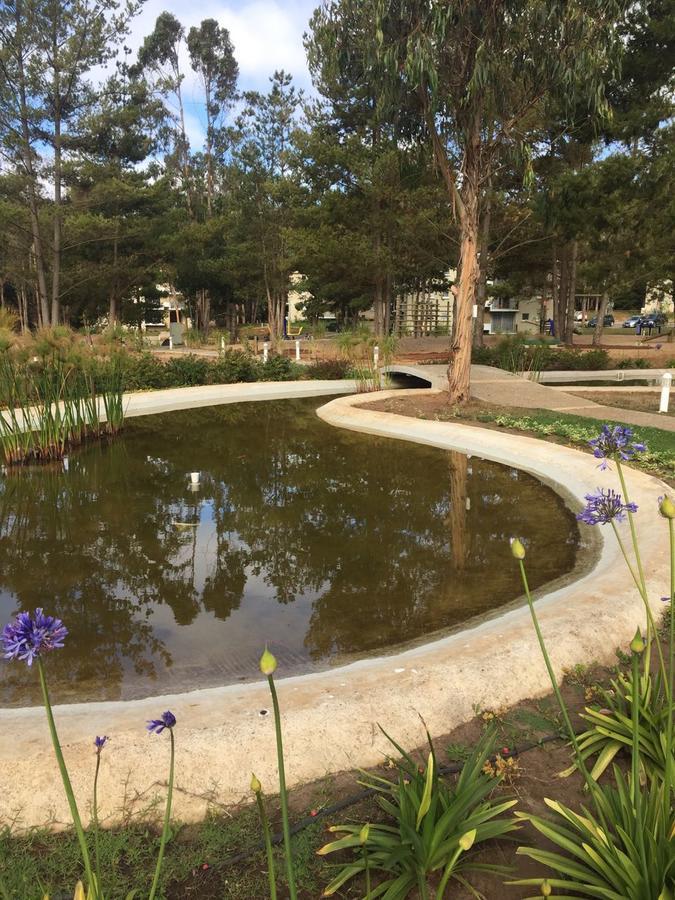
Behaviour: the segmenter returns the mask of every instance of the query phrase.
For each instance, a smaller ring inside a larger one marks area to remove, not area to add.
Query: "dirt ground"
[[[628,391],[606,392],[588,390],[583,392],[575,391],[573,395],[588,399],[603,405],[647,412],[658,413],[659,409],[660,391],[632,392]],[[675,402],[671,402],[670,408],[666,415],[671,417],[675,416]]]

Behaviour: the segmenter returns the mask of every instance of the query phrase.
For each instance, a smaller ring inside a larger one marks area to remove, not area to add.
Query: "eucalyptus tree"
[[[232,182],[233,202],[243,212],[257,251],[260,273],[267,303],[268,322],[273,336],[279,339],[284,333],[285,313],[291,274],[295,267],[290,252],[288,234],[297,203],[299,188],[295,179],[292,164],[295,131],[298,126],[298,110],[302,100],[302,92],[296,89],[289,74],[278,70],[270,80],[271,87],[268,93],[248,92],[244,94],[245,106],[237,121],[239,138],[233,152]]]
[[[215,131],[225,110],[230,108],[235,99],[238,68],[228,30],[220,27],[215,19],[204,19],[198,27],[191,27],[187,37],[187,44],[192,67],[200,76],[204,91],[204,101],[206,117],[206,136],[205,143],[207,212],[209,216],[213,213],[214,201],[214,145],[216,141]]]
[[[146,37],[138,53],[138,64],[133,74],[145,72],[154,74],[154,87],[164,97],[175,97],[177,118],[173,131],[175,157],[182,179],[182,186],[189,215],[194,216],[194,204],[190,164],[190,147],[186,130],[182,86],[185,76],[180,65],[180,53],[185,41],[185,30],[181,23],[170,13],[165,11],[158,16],[152,33]]]
[[[386,91],[381,100],[383,106],[403,93],[416,101],[417,129],[428,137],[460,227],[459,281],[449,369],[449,400],[455,404],[469,399],[472,314],[479,272],[479,229],[481,192],[502,153],[515,147],[525,156],[532,151],[528,123],[535,112],[554,99],[570,104],[585,101],[590,115],[602,114],[606,108],[604,85],[620,54],[617,26],[626,4],[621,0],[468,0],[445,5],[433,0],[378,0],[369,59],[373,71],[384,72]],[[341,17],[358,0],[332,0],[327,5],[330,15]],[[346,39],[337,49],[338,58],[346,65],[354,52]]]

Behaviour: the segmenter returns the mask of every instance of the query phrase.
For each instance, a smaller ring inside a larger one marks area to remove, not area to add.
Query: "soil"
[[[659,413],[660,391],[655,391],[636,392],[624,391],[609,392],[593,391],[583,392],[575,391],[574,395],[588,399],[603,405],[654,413]],[[669,411],[665,415],[675,417],[675,398],[671,403]]]

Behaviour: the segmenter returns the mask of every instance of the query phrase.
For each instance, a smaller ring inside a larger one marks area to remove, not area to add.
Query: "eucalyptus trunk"
[[[481,219],[480,234],[479,267],[479,274],[476,292],[477,315],[474,322],[473,337],[473,347],[480,347],[484,345],[484,333],[485,305],[487,301],[487,284],[489,260],[489,250],[488,252],[491,220],[491,198],[489,190],[486,194],[483,214]]]
[[[608,292],[606,290],[602,292],[601,300],[597,314],[596,323],[592,339],[593,346],[599,346],[602,339],[604,324],[604,318],[607,311],[609,300]]]
[[[571,346],[574,342],[574,323],[577,273],[578,245],[578,241],[574,239],[569,242],[568,249],[569,256],[568,263],[569,268],[568,273],[566,312],[565,343]]]
[[[456,314],[450,351],[450,360],[448,370],[449,402],[453,404],[464,404],[470,399],[470,377],[472,334],[472,315],[479,275],[478,248],[479,244],[479,187],[478,146],[479,136],[476,132],[474,140],[468,149],[464,170],[459,213],[460,223],[460,244],[459,279],[456,306]]]

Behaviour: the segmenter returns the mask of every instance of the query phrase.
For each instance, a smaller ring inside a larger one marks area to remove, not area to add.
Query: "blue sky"
[[[126,43],[135,51],[140,45],[144,37],[152,31],[157,16],[164,10],[171,12],[187,29],[207,18],[213,18],[229,30],[240,72],[239,86],[241,90],[255,89],[264,91],[269,85],[268,79],[275,69],[284,69],[292,74],[297,85],[308,90],[310,83],[301,36],[307,29],[309,18],[320,0],[198,0],[194,3],[183,0],[146,0],[141,13],[132,21],[131,34]],[[183,92],[186,110],[186,125],[191,143],[196,147],[203,140],[203,130],[199,84],[191,75],[186,53],[183,68],[187,74]]]

